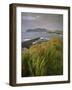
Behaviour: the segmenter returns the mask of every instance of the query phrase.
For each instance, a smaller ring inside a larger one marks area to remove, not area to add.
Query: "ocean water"
[[[61,37],[59,38],[63,39],[63,35],[61,34],[52,33],[44,32],[23,32],[25,33],[21,33],[21,41],[23,42],[27,40],[36,39],[34,38],[39,38],[43,37],[44,38],[48,38],[48,40],[54,37]]]

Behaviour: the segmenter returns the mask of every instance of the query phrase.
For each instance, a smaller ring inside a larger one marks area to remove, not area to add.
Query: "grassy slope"
[[[57,38],[55,38],[51,39],[52,40],[45,42],[41,42],[43,43],[33,45],[28,49],[26,49],[26,51],[22,53],[22,76],[43,76],[48,75],[46,76],[51,75],[58,75],[63,74],[63,44],[61,39]]]

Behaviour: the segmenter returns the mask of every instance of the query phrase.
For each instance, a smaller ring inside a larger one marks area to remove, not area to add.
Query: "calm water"
[[[60,37],[62,40],[63,36],[62,34],[51,33],[43,32],[24,32],[24,34],[23,32],[21,36],[23,36],[21,38],[22,42],[27,40],[28,39],[34,39],[40,37],[42,37],[50,39],[54,37]]]

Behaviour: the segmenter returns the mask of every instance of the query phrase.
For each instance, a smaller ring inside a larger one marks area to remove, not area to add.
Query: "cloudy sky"
[[[21,15],[21,28],[22,32],[24,32],[29,29],[42,28],[44,28],[48,30],[63,30],[63,15],[58,14],[60,15],[54,14],[47,14],[33,13],[26,13],[22,12]]]

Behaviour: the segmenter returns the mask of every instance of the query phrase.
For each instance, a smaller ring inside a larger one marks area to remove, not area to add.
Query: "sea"
[[[44,38],[49,40],[50,39],[55,37],[59,37],[59,38],[63,39],[63,34],[58,34],[54,32],[55,33],[42,32],[22,32],[21,35],[21,40],[22,42],[30,40],[37,38]]]

